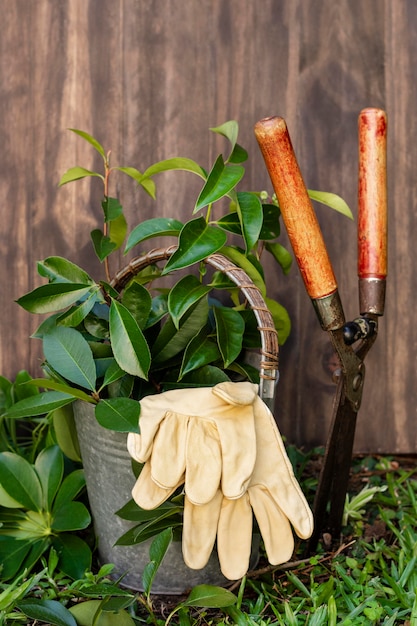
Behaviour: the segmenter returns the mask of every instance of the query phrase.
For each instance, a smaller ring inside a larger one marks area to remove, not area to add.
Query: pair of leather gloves
[[[216,541],[221,570],[225,577],[235,580],[244,576],[248,568],[251,551],[253,514],[256,518],[270,563],[276,565],[288,561],[293,553],[294,541],[291,524],[300,538],[305,539],[311,536],[313,529],[312,513],[295,477],[272,413],[258,395],[258,386],[248,382],[224,382],[212,387],[173,390],[141,399],[140,434],[128,433],[128,451],[133,458],[144,465],[131,494],[137,504],[144,509],[156,508],[171,496],[180,485],[184,484],[184,516],[182,546],[184,561],[190,568],[199,569],[206,565]]]

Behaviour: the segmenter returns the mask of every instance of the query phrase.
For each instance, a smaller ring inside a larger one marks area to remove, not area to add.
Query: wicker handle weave
[[[214,253],[204,260],[206,264],[223,273],[240,289],[254,312],[261,338],[260,362],[259,366],[260,372],[260,380],[259,393],[262,400],[273,410],[276,385],[279,376],[278,367],[278,337],[271,314],[260,291],[245,272],[220,253]],[[176,245],[171,247],[154,249],[144,255],[132,259],[129,264],[117,272],[111,283],[112,287],[118,291],[122,290],[135,275],[148,266],[163,261],[167,261],[176,249]]]

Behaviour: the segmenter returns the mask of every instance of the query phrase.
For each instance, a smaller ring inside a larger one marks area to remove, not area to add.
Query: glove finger
[[[155,436],[151,457],[152,480],[161,487],[167,489],[171,488],[177,485],[185,471],[185,454],[187,434],[188,417],[177,413],[167,412],[164,419],[161,423],[158,431]]]
[[[217,428],[213,422],[196,418],[190,418],[188,425],[186,451],[186,462],[185,491],[188,498],[193,504],[202,505],[209,503],[215,496],[219,488],[221,478],[222,458],[219,438]]]
[[[269,562],[274,565],[278,565],[287,562],[291,558],[294,548],[294,539],[290,523],[276,503],[274,499],[268,491],[262,487],[250,487],[248,491],[250,502],[258,524],[264,543]]]
[[[207,564],[213,549],[216,537],[218,523],[222,501],[222,494],[219,489],[212,500],[206,504],[200,505],[194,505],[186,496],[184,500],[184,513],[183,524],[182,547],[184,561],[189,568],[196,569],[201,569]]]
[[[303,539],[310,537],[313,531],[313,515],[305,497],[294,474],[293,468],[288,456],[276,423],[271,412],[261,400],[257,399],[255,406],[255,419],[257,450],[257,456],[255,466],[250,485],[252,486],[261,485],[265,486],[283,513],[290,521],[299,537]]]
[[[231,500],[223,498],[218,527],[217,542],[217,548],[221,570],[224,576],[231,580],[236,580],[243,577],[248,570],[250,559],[252,543],[252,535],[253,517],[248,495],[246,492],[241,498]]]
[[[232,499],[241,497],[246,491],[254,469],[256,458],[256,437],[253,410],[252,406],[246,407],[231,407],[229,416],[225,419],[220,419],[216,421],[221,444],[222,460],[222,490],[225,497]]]
[[[142,458],[140,453],[141,449],[141,438],[139,434],[133,433],[128,433],[127,440],[127,448],[130,455],[133,459],[140,463],[145,462],[140,458]]]
[[[212,393],[218,397],[222,398],[227,404],[242,405],[252,405],[258,393],[258,385],[246,381],[242,382],[228,382],[219,383],[212,388]]]
[[[246,490],[254,467],[256,456],[256,439],[253,404],[257,396],[258,386],[248,382],[235,383],[231,382],[226,382],[217,384],[213,389],[213,395],[224,401],[224,405],[217,408],[213,418],[216,423],[221,443],[222,453],[222,490],[225,497],[230,498],[239,498]]]
[[[178,484],[169,489],[163,488],[158,485],[152,480],[151,471],[151,465],[148,461],[144,465],[132,490],[132,497],[137,504],[142,508],[146,510],[150,510],[156,508],[161,504],[167,500],[184,481],[184,477],[180,480]]]
[[[129,452],[134,459],[141,463],[145,462],[149,457],[151,453],[154,439],[159,427],[167,412],[167,408],[158,408],[155,404],[155,400],[159,400],[158,395],[154,396],[148,396],[140,401],[141,409],[139,419],[139,426],[140,434],[133,433],[129,433],[128,438],[128,448]]]

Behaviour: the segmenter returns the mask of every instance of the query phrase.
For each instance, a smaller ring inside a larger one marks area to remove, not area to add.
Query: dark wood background
[[[88,181],[58,189],[60,175],[73,164],[94,167],[93,152],[67,130],[70,126],[88,131],[113,151],[113,162],[143,169],[157,160],[177,155],[188,156],[208,165],[224,145],[207,129],[232,118],[240,122],[240,142],[251,152],[244,188],[271,189],[253,134],[253,124],[263,116],[280,115],[286,118],[307,187],[341,193],[356,214],[357,172],[357,115],[366,105],[386,108],[389,118],[389,277],[385,317],[381,321],[379,338],[367,360],[367,379],[357,432],[356,451],[417,453],[417,393],[416,374],[417,326],[414,322],[417,280],[413,271],[416,222],[417,144],[416,140],[417,52],[417,4],[412,0],[163,0],[0,0],[3,19],[0,37],[0,182],[1,200],[0,253],[1,317],[0,374],[10,377],[24,367],[37,374],[40,356],[38,341],[28,339],[39,321],[16,306],[15,299],[39,283],[35,261],[57,253],[97,270],[87,233],[97,225],[100,188]],[[295,265],[288,279],[270,272],[268,281],[273,292],[292,313],[293,333],[281,352],[281,375],[277,405],[278,422],[289,440],[308,447],[325,441],[334,389],[330,376],[332,354],[327,335],[321,331]],[[356,224],[320,206],[316,208],[334,266],[347,317],[357,316]],[[157,205],[122,179],[112,191],[120,195],[132,223],[152,215],[189,215],[196,182],[191,175],[160,176]]]

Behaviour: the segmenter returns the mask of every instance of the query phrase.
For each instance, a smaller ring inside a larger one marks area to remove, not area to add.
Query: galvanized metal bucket
[[[117,539],[129,529],[133,524],[116,516],[115,512],[131,499],[131,490],[136,480],[131,467],[131,459],[127,451],[126,443],[127,435],[103,428],[95,418],[93,405],[78,400],[74,405],[74,414],[86,480],[87,489],[98,545],[98,553],[101,564],[108,563],[116,564],[112,575],[116,578],[124,576],[122,584],[131,589],[143,591],[142,580],[143,571],[149,560],[149,548],[151,540],[133,546],[115,546]],[[154,593],[165,594],[181,594],[199,584],[225,585],[230,582],[221,573],[216,551],[214,551],[206,567],[200,570],[193,570],[187,567],[183,561],[181,543],[173,541],[155,578],[152,588]],[[257,561],[259,541],[254,546],[251,567],[255,566]]]
[[[143,591],[142,580],[143,571],[149,560],[149,547],[152,540],[132,546],[115,546],[116,540],[134,525],[114,514],[131,499],[131,490],[136,480],[131,467],[131,459],[127,451],[127,435],[106,429],[100,426],[95,418],[93,405],[78,400],[74,405],[75,420],[86,479],[87,490],[97,538],[100,563],[115,563],[114,577],[124,576],[123,584],[131,589]],[[260,292],[244,271],[221,254],[216,254],[206,258],[206,263],[225,274],[240,288],[256,317],[261,338],[261,347],[258,361],[260,372],[260,397],[273,409],[276,384],[278,377],[278,341],[272,318]],[[152,592],[162,594],[181,594],[199,584],[225,585],[230,582],[222,575],[216,551],[212,555],[207,565],[202,570],[193,570],[187,567],[183,561],[181,542],[172,542],[154,580]],[[117,274],[111,285],[120,292],[135,274],[151,264],[168,259],[175,248],[151,250],[148,254],[133,260]],[[255,567],[259,557],[259,536],[254,534],[250,568]]]

